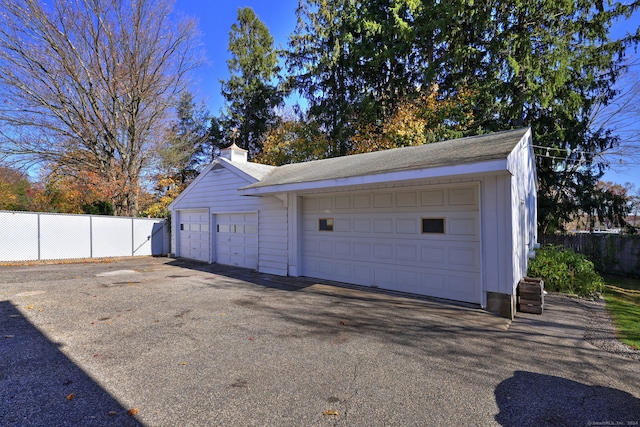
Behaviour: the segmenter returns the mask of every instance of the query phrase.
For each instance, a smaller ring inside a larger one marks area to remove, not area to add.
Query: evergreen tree
[[[209,113],[203,104],[197,105],[192,94],[185,91],[181,96],[176,106],[176,120],[169,128],[165,135],[165,144],[160,150],[161,169],[170,173],[178,172],[184,176],[183,181],[189,180],[196,176],[213,158],[211,145],[209,143],[210,124],[211,118]]]
[[[640,32],[619,40],[612,39],[610,31],[613,24],[630,16],[640,5],[638,1],[628,4],[587,0],[581,2],[546,0],[452,0],[448,1],[388,0],[335,0],[301,0],[298,9],[298,25],[291,39],[287,63],[294,87],[309,101],[309,117],[321,124],[331,141],[326,155],[344,155],[353,149],[351,138],[362,139],[363,131],[384,134],[386,124],[400,113],[399,108],[421,97],[426,88],[435,88],[437,105],[457,99],[463,94],[473,94],[471,117],[462,131],[465,135],[532,126],[536,147],[539,187],[539,219],[541,232],[557,231],[574,214],[592,203],[591,193],[606,167],[598,155],[619,143],[614,130],[594,124],[594,111],[616,99],[616,80],[625,72],[625,51],[639,41]]]
[[[236,144],[248,150],[251,158],[261,153],[265,133],[279,122],[275,109],[283,104],[283,93],[274,82],[278,77],[280,70],[278,63],[278,55],[273,45],[273,39],[268,29],[250,7],[239,8],[237,22],[232,25],[228,48],[233,57],[227,61],[230,75],[229,79],[221,82],[223,95],[226,101],[227,129],[237,128]]]
[[[290,36],[287,63],[290,78],[289,85],[303,95],[309,103],[308,117],[320,126],[327,135],[329,144],[326,149],[325,157],[329,157],[345,155],[349,148],[348,141],[353,133],[352,123],[355,118],[354,106],[360,93],[360,88],[353,70],[356,64],[352,52],[356,47],[359,40],[355,25],[357,14],[352,2],[348,0],[338,0],[331,2],[323,0],[301,0],[297,10],[297,25],[294,33]]]
[[[213,120],[203,104],[197,105],[192,94],[185,91],[181,96],[175,108],[176,117],[172,125],[166,130],[164,141],[158,151],[159,159],[158,170],[155,178],[154,199],[144,210],[141,214],[155,217],[169,217],[168,205],[195,179],[205,166],[213,160],[213,146],[211,140]]]
[[[605,164],[598,162],[597,155],[617,145],[618,140],[612,130],[595,126],[593,122],[594,110],[610,102],[616,97],[615,83],[624,71],[624,49],[635,40],[612,40],[610,34],[611,25],[618,19],[629,15],[638,6],[615,3],[606,8],[600,1],[572,2],[559,2],[547,0],[526,0],[493,2],[485,0],[477,3],[455,2],[442,5],[440,27],[452,22],[457,29],[443,34],[446,48],[438,59],[437,77],[443,91],[453,92],[463,84],[468,85],[478,94],[475,112],[474,132],[532,126],[535,145],[551,148],[550,156],[546,158],[546,148],[538,149],[539,209],[538,215],[542,233],[557,230],[575,213],[591,202],[590,194],[604,172]]]

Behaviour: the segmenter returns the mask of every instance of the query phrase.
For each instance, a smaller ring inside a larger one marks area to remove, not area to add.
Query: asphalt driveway
[[[0,267],[0,426],[146,425],[151,426],[361,426],[494,425],[513,426],[640,425],[640,362],[598,349],[583,339],[590,317],[591,305],[560,296],[548,296],[544,316],[520,314],[513,323],[476,309],[329,284],[306,279],[281,278],[238,269],[159,258],[139,258],[107,263]]]

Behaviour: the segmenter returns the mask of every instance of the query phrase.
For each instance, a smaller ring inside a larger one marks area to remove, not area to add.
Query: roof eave
[[[507,172],[507,159],[498,159],[483,162],[410,170],[390,172],[370,175],[306,182],[270,185],[254,187],[249,186],[238,189],[238,194],[246,196],[257,196],[314,190],[362,185],[371,185],[385,183],[434,178],[449,176],[466,175]]]

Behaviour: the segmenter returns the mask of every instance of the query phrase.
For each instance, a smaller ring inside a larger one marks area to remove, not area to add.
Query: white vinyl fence
[[[167,222],[162,219],[130,218],[106,216],[60,214],[0,211],[0,262],[17,261],[51,260],[135,256],[166,255],[169,251],[169,234]]]

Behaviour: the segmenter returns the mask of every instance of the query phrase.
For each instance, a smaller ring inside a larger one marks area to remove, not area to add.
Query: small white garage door
[[[314,277],[475,303],[481,303],[480,235],[479,216],[479,190],[477,185],[432,188],[428,187],[363,193],[322,195],[303,197],[303,224],[302,251],[303,275]]]
[[[210,236],[209,215],[208,210],[200,210],[196,211],[178,211],[179,227],[179,246],[180,250],[179,255],[181,257],[208,262],[210,261]]]
[[[222,264],[257,269],[258,263],[258,250],[257,217],[257,213],[235,213],[231,214],[215,214],[216,232],[215,242],[216,248],[216,262]]]

